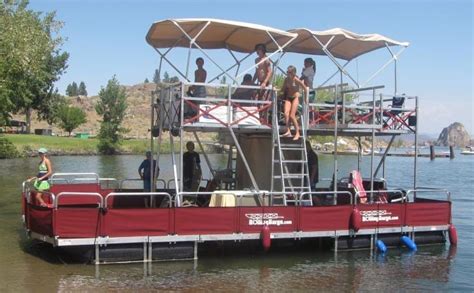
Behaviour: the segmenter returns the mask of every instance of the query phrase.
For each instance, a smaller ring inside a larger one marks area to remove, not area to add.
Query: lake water
[[[221,291],[345,291],[474,291],[474,245],[474,206],[473,201],[474,179],[474,156],[463,156],[458,154],[454,160],[440,158],[430,162],[427,158],[419,158],[418,186],[432,186],[446,188],[452,192],[453,210],[453,221],[458,231],[459,238],[458,247],[450,248],[450,244],[420,247],[416,253],[401,249],[390,249],[384,257],[367,251],[347,252],[295,252],[266,254],[205,256],[196,261],[160,262],[148,264],[106,265],[100,266],[77,264],[64,264],[48,246],[31,242],[25,236],[20,217],[21,182],[28,176],[35,175],[38,158],[0,160],[0,184],[2,191],[0,198],[0,292],[101,291],[119,290],[136,291],[169,290],[198,291],[216,290]],[[102,177],[130,178],[137,177],[137,167],[144,158],[140,156],[117,156],[111,157],[89,156],[52,157],[55,172],[96,172]],[[413,158],[387,157],[386,177],[390,186],[412,188]],[[346,174],[357,165],[356,156],[339,156],[339,173]],[[329,178],[332,173],[332,156],[320,156],[321,177]],[[161,176],[171,179],[170,156],[160,158]],[[211,160],[214,164],[223,165],[225,160],[224,156],[212,155]],[[363,158],[363,174],[369,174],[369,158]]]

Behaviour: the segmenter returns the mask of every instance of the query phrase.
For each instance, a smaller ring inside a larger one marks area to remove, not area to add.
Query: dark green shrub
[[[13,143],[9,141],[6,137],[2,136],[0,136],[0,159],[10,158],[14,158],[19,157],[19,153]]]

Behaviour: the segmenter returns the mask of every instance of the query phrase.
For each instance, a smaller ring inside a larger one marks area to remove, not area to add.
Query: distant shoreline
[[[71,155],[78,156],[85,155],[89,156],[94,155],[101,155],[97,149],[98,139],[94,138],[82,138],[68,137],[46,136],[30,134],[5,134],[4,136],[13,144],[21,157],[33,157],[37,156],[37,150],[41,147],[47,148],[49,156],[56,156]],[[144,154],[149,148],[149,140],[143,139],[128,139],[126,140],[122,140],[117,151],[117,155],[140,154]],[[169,143],[163,143],[161,147],[164,152],[170,151]]]
[[[20,157],[38,157],[37,150],[42,147],[47,148],[49,156],[98,156],[103,154],[98,152],[97,145],[99,141],[97,138],[84,138],[68,137],[48,136],[29,134],[3,134],[15,147]],[[150,149],[150,139],[123,139],[119,145],[116,155],[144,155],[146,151]],[[160,153],[165,154],[171,153],[171,145],[167,140],[161,142]],[[220,153],[217,149],[204,146],[209,153]],[[180,151],[175,146],[175,151]],[[155,142],[155,148],[158,146]]]

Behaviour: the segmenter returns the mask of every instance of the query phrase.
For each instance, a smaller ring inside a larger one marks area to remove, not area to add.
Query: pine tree
[[[159,71],[156,69],[154,74],[153,81],[155,83],[159,83],[160,81]]]
[[[78,89],[78,93],[77,93],[78,95],[87,96],[87,92],[85,84],[83,81],[81,81]]]
[[[168,83],[169,81],[169,77],[170,79],[168,72],[165,71],[164,73],[163,80],[164,83]]]
[[[66,89],[66,95],[70,97],[71,95],[72,97],[72,85],[70,84],[69,83]]]
[[[76,82],[73,82],[71,86],[71,96],[77,96],[78,94],[78,87]]]
[[[145,83],[149,83],[149,81],[147,77],[144,82]]]

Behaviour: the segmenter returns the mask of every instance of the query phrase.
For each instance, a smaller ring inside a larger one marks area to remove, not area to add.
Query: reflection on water
[[[331,253],[316,251],[242,255],[222,255],[201,257],[198,261],[162,262],[146,264],[108,265],[99,266],[78,264],[64,264],[52,247],[27,240],[23,231],[20,216],[20,199],[21,183],[26,177],[36,174],[38,158],[31,158],[0,161],[0,185],[2,189],[0,200],[0,292],[37,291],[99,291],[123,289],[132,290],[166,290],[277,291],[304,290],[333,291],[404,291],[433,290],[437,291],[458,290],[473,291],[472,280],[474,276],[473,264],[474,254],[471,246],[474,239],[473,220],[474,157],[459,156],[454,160],[441,159],[433,161],[419,159],[419,174],[420,185],[430,186],[436,177],[436,186],[448,188],[452,193],[453,205],[453,220],[459,232],[458,251],[448,250],[449,245],[419,247],[415,254],[403,249],[391,249],[384,255],[372,254],[368,251]],[[144,158],[140,156],[95,157],[91,156],[52,157],[55,172],[98,172],[101,177],[138,178],[137,168]],[[386,176],[391,186],[410,187],[413,159],[388,157]],[[342,176],[357,164],[357,157],[339,157],[339,172]],[[333,174],[331,156],[320,156],[321,177],[329,177]],[[161,178],[172,179],[171,161],[168,155],[160,158]],[[210,161],[217,166],[225,166],[225,156],[211,155]],[[370,168],[370,158],[364,158],[362,165],[363,174],[367,175]],[[203,159],[204,177],[210,177]]]
[[[434,288],[441,289],[445,287],[449,279],[451,260],[444,246],[425,247],[422,252],[414,253],[403,250],[394,249],[383,257],[373,256],[366,252],[324,253],[317,253],[273,255],[260,255],[249,258],[236,258],[231,256],[215,258],[207,258],[196,261],[174,262],[163,262],[147,264],[107,265],[100,266],[77,275],[64,275],[58,282],[59,291],[102,289],[108,290],[119,289],[141,290],[145,289],[162,290],[175,290],[206,291],[210,289],[221,291],[254,291],[307,290],[311,288],[324,291],[338,290],[343,291],[380,290],[384,291],[405,290],[429,290]]]

